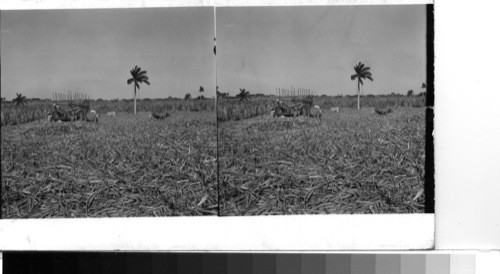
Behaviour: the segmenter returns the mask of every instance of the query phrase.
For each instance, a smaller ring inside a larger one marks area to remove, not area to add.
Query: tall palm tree
[[[245,100],[248,100],[248,98],[250,94],[250,92],[245,90],[245,89],[240,88],[240,93],[235,96],[240,99],[238,100],[241,102]]]
[[[363,85],[363,79],[368,79],[371,81],[373,81],[372,75],[370,71],[370,67],[365,67],[365,65],[360,62],[354,67],[355,73],[356,74],[351,75],[351,80],[353,80],[357,79],[358,95],[357,108],[360,109],[360,85]]]
[[[127,84],[130,84],[134,83],[134,116],[136,113],[136,105],[137,89],[140,89],[139,83],[145,83],[150,86],[149,79],[146,75],[147,71],[142,71],[141,68],[136,65],[130,72],[132,76],[133,77],[127,80]]]
[[[27,98],[21,94],[20,93],[16,93],[16,97],[12,100],[14,102],[16,106],[19,106],[25,104],[25,102]]]

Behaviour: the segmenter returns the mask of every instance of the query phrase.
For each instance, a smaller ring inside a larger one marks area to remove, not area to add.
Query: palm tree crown
[[[422,91],[421,92],[419,95],[422,96],[426,96],[426,91],[427,87],[425,83],[422,83],[421,88]]]
[[[16,93],[16,97],[13,99],[13,103],[14,102],[16,106],[19,106],[24,104],[27,98],[21,94],[20,93]]]
[[[136,65],[130,72],[132,76],[133,77],[127,80],[127,84],[131,84],[134,83],[134,114],[136,114],[136,103],[137,89],[140,89],[140,83],[145,83],[148,85],[150,85],[148,76],[146,75],[147,71],[142,71],[141,68]]]
[[[240,99],[238,100],[241,101],[247,100],[250,94],[250,92],[245,90],[244,88],[240,88],[240,93],[235,96]]]
[[[368,79],[371,81],[373,81],[372,75],[370,71],[370,67],[365,67],[364,63],[359,62],[355,67],[354,65],[355,74],[351,75],[351,80],[356,80],[357,78],[358,94],[358,109],[360,109],[359,97],[360,93],[360,85],[363,85],[363,79]]]

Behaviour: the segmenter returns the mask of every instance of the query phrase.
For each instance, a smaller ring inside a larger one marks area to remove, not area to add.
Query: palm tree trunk
[[[358,89],[357,104],[357,109],[360,110],[360,83],[358,79]]]
[[[134,115],[136,115],[136,86],[134,82]]]

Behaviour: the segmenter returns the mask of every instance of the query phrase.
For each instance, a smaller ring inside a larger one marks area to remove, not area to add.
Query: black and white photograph
[[[377,0],[168,0],[85,1],[47,0],[0,0],[0,164],[0,271],[55,272],[79,268],[101,272],[214,272],[322,272],[385,272],[387,262],[395,262],[392,272],[424,272],[469,271],[473,265],[479,274],[498,270],[499,222],[498,154],[500,150],[499,93],[487,73],[496,71],[500,42],[494,34],[500,18],[489,1]],[[11,255],[32,257],[37,254],[49,255],[25,267]],[[424,255],[428,251],[445,259],[442,270],[428,268],[438,262]],[[472,250],[481,250],[472,263],[463,256]],[[341,255],[345,263],[328,259],[331,253]],[[449,250],[456,250],[456,260],[446,256]],[[419,266],[407,259],[416,254]],[[378,258],[393,253],[392,259]],[[82,257],[69,258],[77,251]]]
[[[433,45],[427,41],[428,5],[375,5],[367,6],[222,7],[216,9],[217,51],[217,109],[220,216],[256,215],[425,213],[426,204],[425,180],[433,180],[433,169],[426,173],[426,161],[432,160],[433,154],[426,155],[426,137],[433,128],[427,128],[426,117],[427,96],[429,67],[427,49]]]
[[[142,217],[217,215],[216,128],[215,96],[214,7],[195,7],[110,9],[35,10],[2,10],[0,14],[1,66],[1,218]]]

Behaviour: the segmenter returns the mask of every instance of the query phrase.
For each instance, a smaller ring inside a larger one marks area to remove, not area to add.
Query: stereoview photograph
[[[1,189],[2,218],[182,216],[213,215],[218,214],[216,158],[215,69],[214,39],[215,35],[213,7],[171,8],[1,11]]]
[[[433,182],[432,120],[433,62],[432,43],[429,39],[430,7],[425,5],[360,6],[216,7],[160,8],[124,9],[0,11],[1,105],[1,218],[145,217],[152,216],[346,214],[429,213]]]
[[[426,132],[426,104],[429,66],[427,52],[428,42],[426,38],[428,7],[424,5],[385,6],[248,7],[224,7],[216,9],[217,51],[217,105],[220,214],[225,216],[248,215],[424,213],[426,200],[424,186],[427,174],[424,163],[434,156],[426,154]]]

